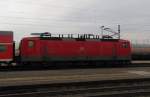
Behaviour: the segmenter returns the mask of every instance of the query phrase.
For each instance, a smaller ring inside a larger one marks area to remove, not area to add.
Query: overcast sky
[[[0,0],[0,30],[11,30],[15,32],[15,39],[16,41],[20,40],[23,36],[27,36],[31,34],[29,33],[36,32],[40,32],[63,33],[93,33],[97,34],[101,32],[100,31],[99,27],[103,25],[107,27],[110,27],[114,29],[117,29],[117,25],[120,24],[121,26],[121,34],[122,38],[136,40],[146,40],[150,39],[150,0]]]

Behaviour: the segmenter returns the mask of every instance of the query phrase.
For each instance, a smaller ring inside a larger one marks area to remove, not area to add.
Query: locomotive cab
[[[120,40],[120,48],[119,52],[121,52],[117,55],[120,57],[120,60],[129,61],[131,61],[131,45],[129,41],[125,40]]]

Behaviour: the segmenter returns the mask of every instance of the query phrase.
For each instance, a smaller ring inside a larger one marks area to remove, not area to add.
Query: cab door
[[[40,51],[41,49],[40,53],[41,51],[41,57],[43,62],[45,62],[49,61],[49,57],[47,56],[49,56],[49,52],[47,51],[49,51],[48,46],[48,42],[44,40],[41,41],[41,46]]]
[[[40,61],[41,57],[40,59],[41,56],[40,55],[40,47],[36,46],[38,45],[38,42],[35,40],[28,40],[27,45],[28,46],[27,51],[27,56],[28,54],[27,60],[30,61]]]
[[[112,60],[116,59],[117,55],[117,51],[116,48],[117,48],[116,45],[117,47],[116,43],[108,42],[103,42],[102,45],[102,55],[104,60]]]
[[[111,45],[113,46],[112,51],[113,52],[112,55],[113,60],[116,60],[117,58],[117,45],[118,44],[114,43]]]
[[[35,47],[35,41],[33,40],[29,40],[28,43],[28,55],[34,56],[36,50]]]

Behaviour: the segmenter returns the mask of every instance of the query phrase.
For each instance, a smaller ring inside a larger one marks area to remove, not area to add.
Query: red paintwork
[[[0,35],[0,43],[12,43],[13,41],[13,36],[11,35]]]
[[[25,39],[21,40],[20,47],[20,53],[21,57],[24,56],[24,57],[28,57],[33,56],[40,57],[41,56],[40,52],[41,54],[40,47],[41,45],[39,39],[33,38],[29,39],[23,38]],[[34,48],[29,48],[28,45],[28,41],[31,40],[32,40],[36,42],[36,47]]]
[[[120,40],[120,41],[117,46],[118,50],[117,48],[117,56],[122,57],[127,56],[131,56],[131,46],[129,41],[125,40]],[[122,45],[123,47],[123,43],[127,43],[129,47],[127,48],[123,48]]]
[[[131,56],[131,49],[129,41],[125,40],[111,41],[112,40],[102,41],[95,40],[77,41],[72,39],[70,40],[40,40],[40,38],[36,37],[26,37],[28,38],[24,38],[21,42],[20,47],[21,56],[24,57],[28,58],[29,57],[37,57],[41,59],[42,61],[43,56],[51,57],[53,58],[57,57],[62,58],[66,58],[76,57],[74,58],[80,57],[103,58],[101,59],[106,58],[104,59],[110,58],[108,59],[109,61],[112,57],[112,61],[115,58],[126,58]],[[28,48],[28,42],[29,40],[33,40],[35,43],[35,47],[33,48]],[[128,44],[128,48],[123,48],[123,43],[127,43]],[[39,59],[36,61],[40,61]]]
[[[4,46],[5,50],[4,51],[0,51],[0,62],[1,62],[4,61],[2,62],[7,61],[12,61],[13,59],[13,48],[14,50],[13,41],[13,32],[9,31],[0,31],[0,45]]]
[[[9,43],[11,44],[2,44],[6,46],[6,51],[0,52],[0,61],[12,61],[13,59],[13,43]]]

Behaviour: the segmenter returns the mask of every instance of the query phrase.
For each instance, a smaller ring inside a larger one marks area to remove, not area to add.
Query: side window
[[[6,51],[6,46],[5,45],[1,45],[0,43],[0,52],[2,52]]]
[[[35,43],[33,43],[35,42],[31,40],[29,41],[28,42],[28,47],[30,48],[34,48]]]
[[[122,44],[122,48],[128,48],[129,46],[127,42],[123,42]]]

